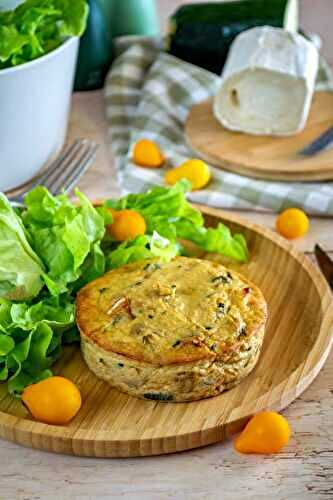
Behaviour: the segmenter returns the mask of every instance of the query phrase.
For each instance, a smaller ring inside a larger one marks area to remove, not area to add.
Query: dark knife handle
[[[331,144],[332,142],[333,144],[333,126],[327,130],[310,144],[300,151],[299,154],[305,156],[311,156],[321,151]]]
[[[317,244],[315,246],[315,255],[319,266],[321,270],[332,290],[333,292],[333,262],[323,249]]]

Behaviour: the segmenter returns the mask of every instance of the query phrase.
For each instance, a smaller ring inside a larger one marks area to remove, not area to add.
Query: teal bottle
[[[90,11],[86,31],[81,39],[74,88],[77,90],[88,90],[97,89],[103,87],[106,74],[111,64],[113,57],[112,37],[127,35],[157,36],[159,33],[159,22],[156,7],[155,0],[88,0]]]
[[[103,87],[105,78],[113,58],[113,52],[111,26],[103,5],[100,0],[88,0],[90,10],[86,30],[80,41],[77,69],[75,78],[74,89],[79,91],[97,89]]]
[[[111,23],[113,36],[132,35],[157,36],[159,32],[159,21],[157,13],[155,0],[109,0],[109,4],[112,4],[112,14]],[[105,4],[108,0],[104,0]]]

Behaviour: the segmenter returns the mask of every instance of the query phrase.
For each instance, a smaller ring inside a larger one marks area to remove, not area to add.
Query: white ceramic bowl
[[[79,39],[73,36],[52,52],[30,62],[15,67],[0,70],[0,191],[9,190],[29,180],[55,155],[64,143],[67,127]]]

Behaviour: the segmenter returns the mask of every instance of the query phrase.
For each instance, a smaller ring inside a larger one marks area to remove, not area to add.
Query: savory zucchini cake
[[[267,314],[266,302],[260,290],[244,277],[216,262],[192,258],[177,257],[170,262],[164,263],[154,260],[136,262],[111,271],[85,286],[79,293],[77,299],[77,323],[80,330],[82,352],[88,366],[100,378],[107,381],[120,390],[134,396],[154,400],[174,402],[196,400],[216,395],[240,382],[255,366],[262,345]]]

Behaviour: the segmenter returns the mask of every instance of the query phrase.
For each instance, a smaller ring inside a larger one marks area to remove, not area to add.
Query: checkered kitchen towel
[[[186,143],[184,135],[184,124],[191,106],[202,101],[215,93],[219,84],[219,78],[214,74],[176,58],[160,50],[158,41],[150,39],[142,39],[126,48],[120,46],[120,54],[115,61],[107,77],[105,89],[106,113],[109,126],[111,147],[115,158],[119,181],[123,194],[130,192],[138,193],[146,190],[156,184],[163,184],[164,169],[147,169],[136,166],[131,162],[131,150],[134,143],[140,138],[149,138],[157,142],[168,157],[172,165],[179,165],[182,161],[195,156]],[[311,183],[262,181],[220,170],[212,167],[213,179],[206,189],[188,194],[188,198],[192,201],[220,208],[263,209],[272,210],[277,212],[286,207],[295,206],[302,208],[311,214],[320,214],[333,215],[333,182]],[[327,64],[322,60],[317,83],[317,88],[333,90],[333,79]]]

